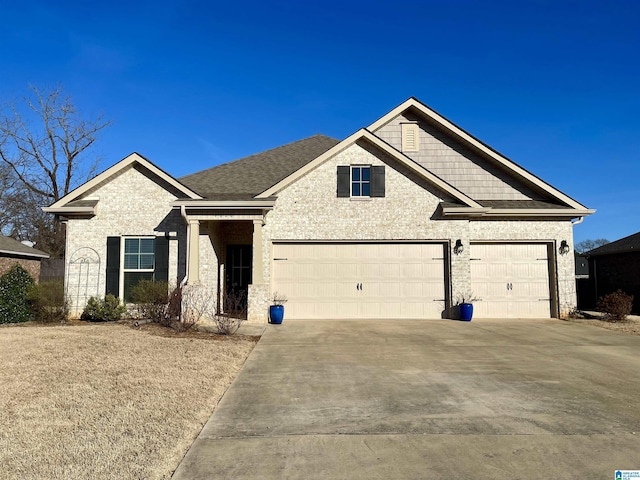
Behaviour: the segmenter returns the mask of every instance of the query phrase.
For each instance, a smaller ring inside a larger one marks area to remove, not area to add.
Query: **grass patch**
[[[115,324],[48,326],[37,325],[5,326],[0,328],[0,350],[2,359],[0,373],[0,461],[3,479],[88,479],[165,479],[170,477],[255,345],[256,338],[243,336],[225,337],[202,334],[192,335],[154,335],[152,330],[135,330],[124,324]]]
[[[625,319],[620,321],[612,322],[605,319],[605,314],[597,312],[590,313],[583,313],[579,314],[574,318],[567,319],[567,321],[578,323],[586,324],[622,333],[633,335],[640,335],[640,319],[636,316],[629,316]]]

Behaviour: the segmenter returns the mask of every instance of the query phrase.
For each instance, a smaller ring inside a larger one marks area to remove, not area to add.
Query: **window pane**
[[[126,238],[125,241],[125,253],[137,253],[139,250],[139,239],[135,238]]]
[[[142,269],[153,269],[154,267],[154,255],[152,254],[143,254],[141,255],[140,256],[140,263],[139,268]]]
[[[352,196],[360,196],[360,184],[358,183],[353,183],[352,186]]]
[[[363,183],[362,186],[362,196],[370,196],[370,184],[368,183]]]
[[[143,253],[154,253],[154,240],[156,240],[151,238],[148,238],[144,239],[140,239],[140,252]]]
[[[139,256],[136,254],[125,254],[124,261],[124,268],[127,269],[137,269],[139,268],[138,261]]]
[[[360,168],[358,167],[352,167],[352,180],[355,181],[359,181],[360,179]]]
[[[362,180],[365,181],[369,181],[370,179],[370,168],[368,167],[364,167],[366,168],[362,168]]]

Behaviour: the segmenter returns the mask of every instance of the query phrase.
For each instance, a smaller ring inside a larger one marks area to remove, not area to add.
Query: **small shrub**
[[[187,285],[182,289],[181,296],[181,314],[179,322],[172,324],[173,327],[179,331],[186,331],[192,328],[203,318],[211,318],[215,314],[214,297],[208,289],[201,285]]]
[[[166,326],[170,326],[172,322],[181,320],[182,300],[182,287],[178,286],[169,294],[168,303],[165,318],[163,324]]]
[[[168,286],[168,282],[157,282],[149,280],[142,280],[132,288],[132,297],[139,315],[143,318],[152,320],[158,323],[163,323],[167,315],[169,299]]]
[[[605,319],[612,322],[615,322],[623,320],[631,313],[634,297],[623,292],[619,288],[616,292],[610,293],[599,299],[597,306],[597,310],[606,314]]]
[[[90,297],[84,310],[81,316],[81,320],[96,321],[115,321],[120,320],[126,311],[126,307],[122,304],[118,298],[110,294],[107,294],[104,299],[94,297]]]
[[[61,281],[51,281],[33,285],[29,293],[28,298],[34,320],[47,323],[54,322],[65,322],[68,315],[68,303],[64,289],[64,283]]]
[[[247,298],[244,292],[234,293],[236,292],[228,292],[223,298],[223,310],[217,309],[214,319],[218,333],[224,335],[232,335],[237,331],[246,317],[247,311]],[[278,301],[280,306],[287,301],[285,296],[279,296]],[[272,300],[276,301],[277,292]]]
[[[10,270],[0,277],[0,324],[25,322],[31,320],[32,315],[29,307],[28,296],[30,290],[35,283],[33,279],[23,267],[16,263]]]

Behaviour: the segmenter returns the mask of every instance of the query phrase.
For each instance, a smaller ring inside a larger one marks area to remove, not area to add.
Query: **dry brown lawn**
[[[595,326],[632,335],[640,335],[640,317],[630,315],[625,320],[616,322],[605,321],[601,319],[603,315],[596,312],[589,312],[591,313],[585,316],[589,318],[570,318],[568,321]]]
[[[209,334],[157,335],[161,327],[136,330],[125,324],[77,324],[61,326],[0,326],[0,479],[161,479],[170,477],[255,345],[254,337],[222,337]]]

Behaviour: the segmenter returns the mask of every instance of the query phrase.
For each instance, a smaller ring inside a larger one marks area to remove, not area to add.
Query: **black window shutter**
[[[337,166],[337,197],[350,197],[351,184],[350,175],[350,166]]]
[[[371,197],[385,197],[385,166],[372,166],[371,169],[370,194]]]
[[[163,236],[155,238],[155,263],[154,280],[160,282],[168,282],[169,258],[169,239]]]
[[[119,296],[119,282],[120,274],[119,270],[120,266],[120,253],[121,237],[107,237],[106,277],[106,288],[105,295],[111,294],[117,297]]]

